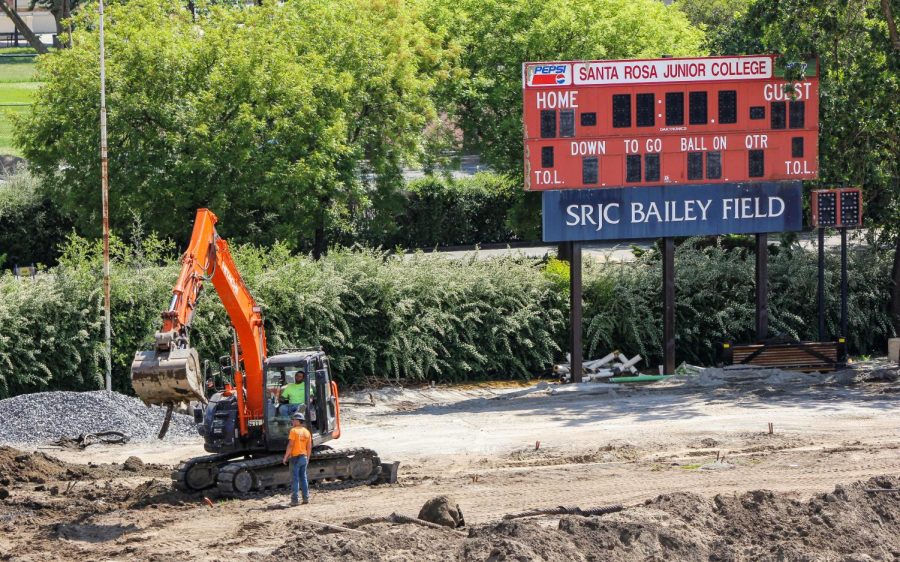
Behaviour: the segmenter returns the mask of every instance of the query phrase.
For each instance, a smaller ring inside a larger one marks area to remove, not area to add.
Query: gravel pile
[[[23,444],[36,444],[54,441],[62,437],[75,438],[84,433],[93,433],[103,431],[120,431],[136,442],[155,440],[164,418],[165,409],[157,406],[147,407],[139,399],[114,392],[94,391],[90,392],[46,392],[22,395],[0,401],[0,443]],[[169,429],[164,441],[181,441],[199,438],[192,416],[176,413],[172,417]]]

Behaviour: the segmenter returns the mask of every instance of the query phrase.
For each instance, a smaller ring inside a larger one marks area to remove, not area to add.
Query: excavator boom
[[[217,217],[209,209],[198,209],[190,243],[182,259],[182,269],[173,290],[169,308],[162,313],[163,327],[156,334],[153,349],[136,353],[131,369],[133,389],[146,404],[168,405],[191,400],[206,402],[205,387],[197,353],[190,345],[190,330],[193,317],[205,281],[210,281],[223,303],[238,337],[232,353],[235,387],[239,408],[240,433],[246,435],[249,419],[262,419],[264,406],[262,392],[263,365],[266,355],[266,341],[260,307],[256,304],[235,267],[227,242],[219,237],[215,228]]]

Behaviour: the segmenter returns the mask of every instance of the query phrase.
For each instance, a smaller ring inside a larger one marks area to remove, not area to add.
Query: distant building
[[[41,37],[42,41],[47,44],[52,44],[52,36],[57,32],[55,19],[48,10],[36,6],[34,10],[30,9],[30,0],[0,0],[5,2],[10,8],[14,7],[18,14],[33,32]],[[0,12],[0,46],[27,46],[28,42],[17,32],[13,23],[4,13]]]

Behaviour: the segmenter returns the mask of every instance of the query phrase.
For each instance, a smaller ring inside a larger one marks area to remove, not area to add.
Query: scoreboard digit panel
[[[862,192],[860,188],[840,188],[825,190],[814,190],[811,194],[811,216],[813,227],[838,227],[842,228],[862,226]]]
[[[818,71],[815,61],[807,62],[803,80],[788,83],[777,68],[775,55],[755,56],[612,61],[527,63],[523,67],[526,190],[536,190],[809,179],[818,178]]]

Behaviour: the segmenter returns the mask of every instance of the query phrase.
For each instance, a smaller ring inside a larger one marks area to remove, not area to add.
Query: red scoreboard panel
[[[524,63],[523,72],[525,143],[525,189],[532,190],[811,179],[818,178],[818,69],[815,61],[806,62],[805,77],[797,82],[786,82],[772,55],[680,59]]]

